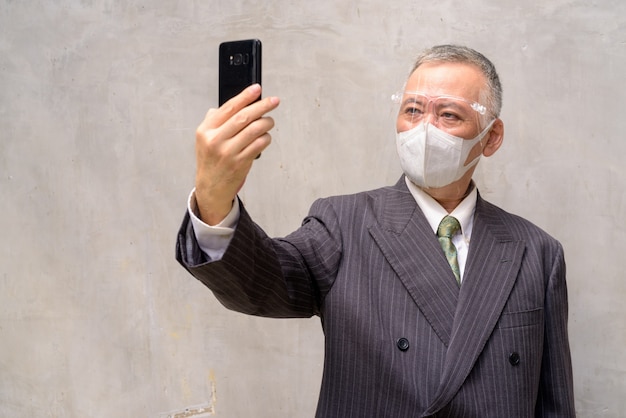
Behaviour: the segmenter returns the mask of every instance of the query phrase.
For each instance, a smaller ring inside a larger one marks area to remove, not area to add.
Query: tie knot
[[[437,232],[438,237],[444,237],[451,238],[456,232],[460,230],[460,225],[459,221],[455,218],[451,216],[445,216],[440,223]]]

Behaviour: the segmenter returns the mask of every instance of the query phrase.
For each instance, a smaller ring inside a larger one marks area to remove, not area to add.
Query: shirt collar
[[[448,215],[455,217],[459,222],[461,226],[461,232],[466,240],[469,241],[471,235],[473,224],[473,220],[478,194],[474,182],[471,183],[471,191],[450,214],[434,199],[424,191],[413,183],[405,175],[405,180],[408,188],[420,208],[425,216],[434,233],[436,234],[439,224],[443,218]]]

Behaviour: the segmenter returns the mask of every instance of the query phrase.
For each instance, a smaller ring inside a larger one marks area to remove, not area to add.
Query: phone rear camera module
[[[229,60],[229,64],[234,66],[247,65],[249,64],[249,54],[235,53],[237,54],[230,55]]]
[[[230,65],[238,66],[242,64],[243,60],[243,54],[239,53],[238,53],[230,56]]]

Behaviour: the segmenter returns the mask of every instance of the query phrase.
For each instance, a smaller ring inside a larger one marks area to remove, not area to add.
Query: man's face
[[[470,103],[479,103],[481,89],[486,85],[485,79],[479,69],[472,65],[460,63],[434,63],[421,64],[411,75],[407,81],[405,92],[420,92],[420,95],[405,94],[402,99],[396,127],[398,132],[403,132],[411,129],[422,121],[426,121],[455,136],[470,140],[481,132],[479,113],[470,107]]]

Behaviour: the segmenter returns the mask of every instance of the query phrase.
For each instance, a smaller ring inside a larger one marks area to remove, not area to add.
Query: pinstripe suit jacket
[[[227,308],[248,314],[275,317],[321,317],[325,338],[325,363],[316,417],[464,417],[469,418],[574,417],[572,374],[567,331],[567,296],[562,246],[539,228],[478,198],[471,243],[462,286],[458,287],[437,240],[402,178],[395,186],[347,196],[316,200],[300,229],[282,239],[270,239],[251,219],[243,207],[234,238],[221,261],[209,261],[198,247],[187,216],[178,235],[177,258],[187,270],[206,285]]]

